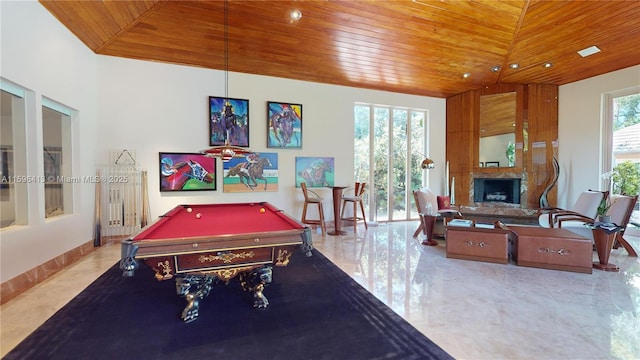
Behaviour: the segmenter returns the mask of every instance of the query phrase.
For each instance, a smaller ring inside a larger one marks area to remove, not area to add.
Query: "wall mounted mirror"
[[[516,132],[516,92],[509,92],[480,96],[480,116],[479,127],[480,131],[479,148],[479,166],[490,167],[514,167],[516,163],[515,154]]]

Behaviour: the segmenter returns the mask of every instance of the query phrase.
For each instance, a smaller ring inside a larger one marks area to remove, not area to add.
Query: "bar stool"
[[[313,191],[308,189],[305,182],[301,182],[301,188],[303,192],[304,198],[304,202],[301,222],[305,224],[320,225],[322,233],[322,236],[325,236],[326,231],[325,224],[323,206],[323,200],[318,194]],[[310,204],[318,206],[319,219],[307,219],[307,209]]]
[[[340,217],[342,221],[343,220],[353,221],[354,233],[357,231],[357,225],[358,221],[363,221],[366,229],[369,229],[366,220],[364,207],[363,200],[363,195],[366,187],[366,183],[356,182],[353,191],[353,195],[346,195],[342,197],[342,208]],[[353,211],[353,216],[344,218],[344,214],[347,203],[352,203]],[[358,206],[361,212],[361,216],[358,216]]]

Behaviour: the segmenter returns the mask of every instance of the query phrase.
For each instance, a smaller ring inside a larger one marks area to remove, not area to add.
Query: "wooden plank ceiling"
[[[560,85],[640,64],[640,1],[502,1],[490,0],[468,1],[457,0],[353,1],[228,1],[227,24],[225,33],[225,1],[176,1],[154,0],[102,1],[40,1],[56,18],[97,54],[164,62],[339,85],[437,97],[446,97],[494,83],[547,83]],[[583,58],[576,51],[596,45],[602,52]],[[300,21],[290,20],[289,13],[295,9],[303,12]],[[554,63],[551,68],[543,68],[545,62]],[[509,66],[514,63],[520,64],[516,70]],[[500,66],[500,71],[490,71],[495,66]]]

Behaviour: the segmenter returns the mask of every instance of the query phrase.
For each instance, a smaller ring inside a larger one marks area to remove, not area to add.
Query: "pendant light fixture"
[[[208,157],[216,157],[221,158],[223,162],[227,162],[234,158],[241,158],[253,152],[249,149],[230,145],[229,139],[229,132],[228,129],[225,138],[225,144],[221,146],[217,146],[201,151],[201,153]],[[229,46],[228,15],[228,0],[224,0],[224,25],[223,29],[224,33],[223,43],[224,51],[224,87],[225,107],[230,106],[228,102],[229,94],[228,96],[229,80]]]

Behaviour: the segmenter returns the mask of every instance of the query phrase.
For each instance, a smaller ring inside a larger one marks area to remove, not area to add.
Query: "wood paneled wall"
[[[449,164],[450,178],[455,178],[455,197],[456,205],[474,206],[471,196],[474,175],[481,174],[485,177],[522,176],[526,187],[525,197],[521,199],[521,208],[538,209],[540,196],[553,177],[553,157],[558,151],[558,86],[545,84],[498,84],[463,93],[447,98],[446,155]],[[516,168],[479,168],[479,140],[480,136],[479,119],[480,95],[516,91]],[[552,206],[557,203],[557,191],[555,187],[549,192],[547,199]]]

